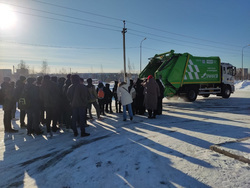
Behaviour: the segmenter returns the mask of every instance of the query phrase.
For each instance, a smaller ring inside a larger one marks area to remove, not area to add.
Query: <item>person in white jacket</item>
[[[119,83],[117,90],[117,95],[119,102],[120,100],[123,107],[123,121],[126,121],[127,120],[126,105],[128,108],[128,110],[131,122],[133,119],[132,105],[131,105],[133,101],[132,97],[128,90],[129,84],[128,80],[126,84],[126,82],[123,82]]]

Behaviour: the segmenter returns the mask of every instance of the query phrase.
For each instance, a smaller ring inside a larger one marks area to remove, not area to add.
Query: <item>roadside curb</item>
[[[210,147],[211,150],[225,155],[226,156],[233,158],[242,162],[250,164],[250,158],[247,158],[241,155],[237,154],[231,150],[224,147],[223,146],[230,144],[241,143],[239,142],[248,141],[246,142],[250,143],[250,137],[245,137],[247,138],[238,139],[234,141],[231,141],[218,144],[212,145]]]

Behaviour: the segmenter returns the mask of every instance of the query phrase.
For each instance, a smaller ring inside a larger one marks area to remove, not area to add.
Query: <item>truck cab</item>
[[[222,83],[226,84],[231,86],[232,90],[233,93],[235,91],[234,84],[234,77],[236,74],[236,67],[235,67],[232,65],[228,63],[221,63],[222,77]]]
[[[230,96],[230,93],[234,93],[235,89],[234,84],[234,77],[236,74],[236,67],[235,67],[232,65],[228,63],[221,63],[221,77],[222,81],[221,81],[224,88],[224,98],[229,98],[226,96]],[[227,88],[226,90],[225,92],[225,88]]]

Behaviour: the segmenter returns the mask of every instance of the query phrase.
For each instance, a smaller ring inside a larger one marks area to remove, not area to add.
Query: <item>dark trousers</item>
[[[116,113],[121,112],[121,105],[122,107],[121,102],[119,102],[116,98],[115,101]]]
[[[5,131],[10,131],[11,129],[11,109],[9,110],[4,110],[4,120],[3,118],[4,121],[4,125]]]
[[[12,110],[11,111],[12,114],[11,115],[12,118],[15,118],[16,108],[16,102],[13,106]]]
[[[60,118],[61,118],[61,123],[65,124],[65,125],[67,129],[70,128],[71,128],[71,119],[72,111],[71,107],[67,107],[69,108],[64,108]]]
[[[40,122],[40,111],[38,110],[26,110],[27,114],[27,119],[28,119],[27,123],[28,121],[27,126],[28,134],[33,132],[34,131],[35,133],[39,133],[40,131],[40,126],[39,128]]]
[[[135,106],[136,110],[136,113],[140,115],[144,115],[145,112],[145,108],[143,104],[144,101],[144,97],[143,96],[141,97],[136,97],[136,99],[135,104],[136,102]]]
[[[52,108],[47,108],[45,109],[46,113],[46,121],[47,133],[50,132],[51,128],[50,127],[51,122],[53,119],[53,122],[57,120],[57,116],[56,116],[57,114],[56,109]],[[56,125],[54,122],[53,125],[52,129],[54,130],[58,129],[56,127]]]
[[[76,127],[77,120],[79,120],[80,130],[81,128],[81,133],[85,133],[86,117],[86,107],[73,107],[72,110],[72,129],[75,133],[79,132],[77,130],[77,125]]]
[[[162,113],[162,98],[160,97],[158,97],[157,106],[157,115],[161,115]]]
[[[20,109],[20,126],[23,127],[25,126],[25,122],[24,121],[26,113],[26,111],[22,109]]]
[[[110,113],[114,112],[112,110],[112,101],[108,102],[107,102],[105,107],[105,111],[108,112],[109,111]],[[109,109],[109,110],[108,110],[108,109]]]
[[[92,116],[92,111],[91,113],[92,107],[92,103],[95,109],[96,109],[97,117],[100,118],[100,108],[97,102],[95,101],[96,102],[89,103],[88,108],[90,119],[94,118]]]
[[[154,110],[148,109],[148,116],[150,117],[154,117],[155,119],[157,112],[157,110]]]
[[[44,107],[41,108],[40,116],[40,120],[41,124],[45,124],[46,122],[44,114],[45,112]]]
[[[105,115],[104,108],[104,103],[105,105],[104,99],[98,99],[98,101],[100,108],[100,114]]]

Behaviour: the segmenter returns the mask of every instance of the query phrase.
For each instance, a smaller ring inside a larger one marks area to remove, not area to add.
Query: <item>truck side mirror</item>
[[[235,76],[236,74],[236,67],[233,67],[232,74],[232,76]]]

